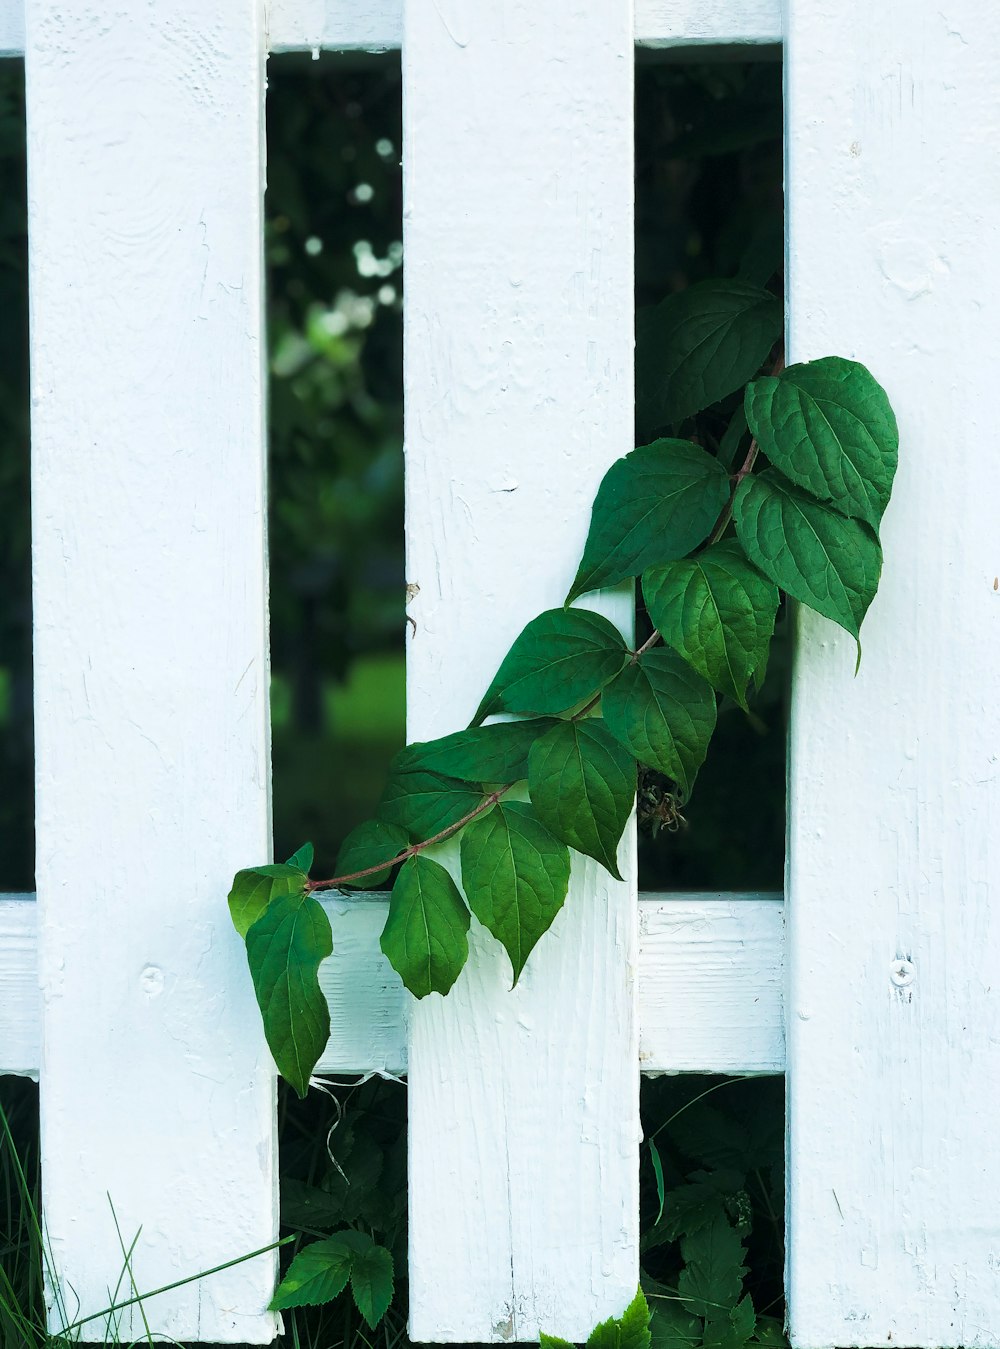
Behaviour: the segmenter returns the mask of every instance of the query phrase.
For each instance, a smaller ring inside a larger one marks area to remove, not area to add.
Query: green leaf
[[[767,1346],[767,1349],[787,1349],[788,1341],[783,1329],[781,1321],[773,1317],[757,1316],[754,1343]]]
[[[863,365],[841,358],[831,357],[788,367],[778,377],[762,377],[749,385],[744,399],[748,423],[760,447],[774,467],[802,488],[849,516],[863,519],[877,530],[889,499],[898,456],[898,428],[886,393]]]
[[[236,872],[228,898],[232,921],[240,936],[245,938],[249,929],[265,911],[272,898],[292,893],[303,894],[307,877],[304,870],[290,864],[268,864]]]
[[[601,483],[593,507],[590,528],[581,563],[567,602],[587,591],[609,586],[643,571],[646,567],[683,557],[707,537],[729,497],[729,481],[725,469],[709,453],[684,440],[659,440],[637,449],[611,466]]]
[[[540,1349],[575,1349],[575,1346],[570,1342],[558,1337],[541,1332],[539,1341],[540,1345]]]
[[[280,1187],[280,1212],[282,1225],[300,1229],[329,1229],[343,1221],[343,1196],[293,1179],[282,1177]]]
[[[620,674],[604,692],[601,709],[608,728],[635,758],[672,778],[678,784],[682,798],[687,801],[716,725],[716,701],[712,688],[673,651],[656,649],[648,651]]]
[[[585,609],[563,608],[544,612],[527,624],[504,659],[477,711],[474,721],[477,725],[486,716],[499,711],[517,712],[558,713],[576,705],[596,692],[621,669],[627,658],[627,649],[620,633],[608,620]]]
[[[419,854],[402,865],[392,892],[387,920],[381,938],[381,949],[408,989],[419,999],[434,991],[445,995],[455,982],[468,957],[469,911],[451,877],[444,867]]]
[[[686,1310],[697,1316],[711,1317],[734,1306],[741,1296],[745,1273],[743,1245],[739,1236],[726,1217],[720,1215],[710,1224],[682,1238],[680,1245],[684,1266],[678,1278],[678,1293]]]
[[[380,1322],[392,1300],[394,1284],[393,1260],[389,1251],[373,1243],[366,1249],[356,1253],[351,1266],[350,1278],[352,1291],[357,1308],[368,1325],[372,1330]]]
[[[466,782],[511,783],[526,777],[529,750],[535,740],[552,728],[556,721],[550,717],[529,720],[506,722],[470,728],[430,742],[415,742],[400,752],[394,761],[394,772],[430,771]]]
[[[640,1288],[634,1298],[620,1318],[610,1318],[596,1326],[586,1341],[587,1349],[650,1349],[649,1310],[645,1296]]]
[[[565,901],[570,875],[569,849],[549,832],[527,803],[500,803],[466,827],[461,843],[462,883],[472,911],[482,924],[503,944],[510,958],[516,984],[529,954],[542,934],[547,930]]]
[[[734,1306],[725,1311],[718,1311],[705,1321],[703,1344],[706,1349],[741,1349],[754,1334],[756,1326],[756,1315],[751,1297],[747,1294]]]
[[[288,860],[287,865],[302,870],[307,876],[313,866],[314,856],[314,848],[312,842],[306,842]]]
[[[783,318],[781,303],[770,293],[741,281],[705,281],[668,297],[657,306],[639,310],[636,322],[636,421],[644,435],[699,412],[741,387],[757,372],[781,333]]]
[[[279,1311],[301,1306],[316,1306],[333,1300],[347,1285],[354,1257],[353,1247],[344,1238],[342,1233],[307,1245],[294,1259],[276,1291],[269,1310]]]
[[[653,1138],[649,1137],[649,1144],[650,1154],[655,1178],[658,1201],[658,1210],[654,1225],[659,1223],[663,1213],[665,1201],[665,1189],[662,1163],[658,1149]]]
[[[650,617],[666,642],[719,691],[729,695],[746,710],[746,687],[752,675],[766,660],[779,600],[778,589],[754,567],[734,540],[711,545],[696,557],[648,569],[642,576],[642,589]]]
[[[599,719],[587,718],[562,722],[534,745],[529,758],[528,793],[541,821],[559,840],[599,861],[616,879],[622,879],[617,864],[617,847],[632,809],[636,787],[635,761]]]
[[[247,957],[268,1045],[279,1071],[302,1098],[307,1094],[310,1076],[329,1038],[330,1025],[328,1005],[318,983],[319,964],[333,952],[330,922],[320,903],[312,895],[286,894],[274,899],[246,934]]]
[[[751,562],[788,594],[832,620],[858,639],[860,626],[878,586],[882,557],[880,545],[867,524],[841,516],[770,470],[743,480],[734,498],[734,512],[737,534]]]
[[[673,1187],[667,1195],[662,1216],[650,1231],[643,1236],[641,1245],[644,1251],[678,1240],[681,1235],[695,1232],[711,1224],[717,1217],[726,1215],[724,1199],[716,1187],[700,1181]]]
[[[651,1315],[650,1327],[651,1335],[651,1349],[698,1349],[702,1342],[703,1325],[701,1320],[685,1311],[679,1302],[664,1299],[658,1301]]]
[[[388,781],[377,813],[381,820],[404,831],[410,840],[423,841],[456,824],[482,802],[483,794],[465,783],[436,773],[416,771],[394,774]]]
[[[377,819],[363,822],[350,832],[339,850],[335,871],[337,876],[349,876],[380,864],[392,862],[409,844],[409,835],[401,826]],[[363,889],[369,889],[385,883],[391,874],[392,866],[388,865],[374,873],[354,879],[346,884]]]

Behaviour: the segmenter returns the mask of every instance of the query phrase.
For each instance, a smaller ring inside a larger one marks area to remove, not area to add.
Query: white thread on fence
[[[156,1287],[263,1246],[276,1235],[274,1080],[239,943],[223,901],[235,867],[265,856],[270,848],[264,506],[262,235],[263,32],[256,0],[94,1],[28,0],[27,42],[38,904],[43,1023],[41,1073],[45,1216],[58,1276],[54,1294],[72,1316],[101,1308],[123,1260],[108,1195],[127,1243],[142,1226],[132,1266],[139,1288]],[[184,1341],[267,1342],[276,1320],[266,1312],[277,1260],[272,1254],[177,1290],[155,1304],[156,1329]],[[138,1315],[123,1318],[122,1330],[142,1331]]]
[[[787,118],[789,359],[797,361],[835,352],[865,361],[889,391],[901,425],[900,471],[884,524],[885,572],[862,637],[863,659],[856,679],[854,641],[821,619],[800,613],[791,736],[789,916],[789,1280],[791,1339],[797,1349],[839,1345],[996,1346],[1000,1341],[1000,1130],[997,1125],[1000,1027],[1000,580],[1000,457],[996,452],[997,259],[1000,8],[974,0],[914,4],[913,0],[791,0],[787,56]]]
[[[638,1004],[640,1029],[639,1062],[642,1072],[777,1073],[784,1072],[784,907],[775,895],[698,895],[646,896],[639,900]],[[324,901],[334,930],[334,955],[320,968],[321,983],[330,1006],[332,1033],[317,1071],[337,1075],[384,1071],[397,1075],[406,1071],[406,1014],[409,998],[378,947],[387,904],[386,897],[364,895]],[[36,909],[27,897],[0,898],[0,1073],[38,1076],[41,1007],[37,984]]]

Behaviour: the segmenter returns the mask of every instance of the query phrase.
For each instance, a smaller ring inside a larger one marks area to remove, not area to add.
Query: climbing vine
[[[329,1017],[317,972],[334,945],[329,919],[317,896],[323,892],[392,886],[381,950],[413,995],[448,994],[467,960],[471,914],[501,943],[510,959],[514,984],[566,899],[573,852],[589,856],[619,880],[618,847],[635,802],[638,764],[667,776],[678,808],[688,801],[715,728],[718,694],[745,708],[763,679],[781,592],[838,624],[856,638],[877,589],[882,560],[879,532],[897,462],[898,430],[886,393],[863,365],[835,356],[786,367],[773,355],[782,324],[781,303],[767,291],[738,280],[701,283],[640,314],[637,326],[637,424],[646,442],[612,465],[598,489],[583,555],[564,605],[529,621],[500,665],[469,727],[431,742],[410,744],[397,755],[375,818],[357,827],[343,843],[332,879],[312,879],[313,849],[307,843],[286,862],[237,872],[229,898],[233,922],[243,938],[268,1044],[282,1076],[303,1096],[329,1035]],[[638,577],[653,632],[633,649],[611,622],[575,601]],[[741,388],[722,435],[709,445],[692,438],[692,417],[708,408],[726,408]],[[458,878],[430,850],[450,838],[459,841]],[[344,1270],[368,1256],[352,1249],[344,1254]]]

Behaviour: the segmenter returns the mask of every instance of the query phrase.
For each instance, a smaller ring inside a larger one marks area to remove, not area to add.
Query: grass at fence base
[[[738,1296],[750,1295],[759,1320],[757,1345],[781,1349],[783,1239],[783,1081],[779,1078],[730,1079],[688,1075],[643,1080],[642,1114],[645,1137],[641,1176],[642,1279],[653,1311],[654,1349],[680,1349],[665,1316],[678,1306],[678,1287],[684,1268],[682,1242],[659,1240],[658,1219],[669,1214],[675,1197],[705,1175],[725,1190],[734,1228],[742,1234],[746,1271],[738,1276]],[[281,1173],[284,1182],[323,1188],[333,1197],[348,1195],[343,1176],[353,1179],[355,1189],[346,1209],[350,1221],[373,1231],[394,1250],[397,1293],[384,1321],[370,1332],[346,1292],[326,1306],[286,1312],[278,1349],[410,1349],[406,1332],[405,1235],[405,1086],[375,1080],[356,1086],[335,1086],[333,1099],[314,1090],[304,1103],[283,1091],[280,1114]],[[50,1335],[45,1328],[43,1277],[47,1258],[39,1221],[37,1087],[20,1079],[0,1079],[0,1349],[63,1349],[80,1342],[79,1326],[66,1335]],[[156,1332],[156,1296],[140,1299],[147,1334],[120,1342],[123,1305],[87,1329],[106,1345],[152,1343]],[[122,1267],[110,1273],[110,1288],[121,1305],[132,1299],[128,1243],[122,1235]],[[283,1223],[283,1269],[300,1246],[327,1232]],[[649,1141],[653,1141],[665,1188],[660,1189]],[[701,1337],[684,1342],[684,1349],[699,1349]]]

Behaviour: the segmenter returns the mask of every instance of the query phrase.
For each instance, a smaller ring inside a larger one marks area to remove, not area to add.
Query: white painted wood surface
[[[24,0],[0,0],[0,57],[22,55],[24,51]]]
[[[269,0],[267,19],[269,49],[275,52],[312,49],[383,50],[401,46],[403,0]],[[636,0],[635,39],[639,45],[657,47],[779,43],[782,35],[781,0]],[[0,0],[0,56],[23,53],[23,0]]]
[[[563,601],[581,551],[593,496],[606,467],[632,446],[633,22],[629,0],[486,5],[479,0],[407,0],[403,50],[407,578],[414,591],[408,658],[408,730],[412,739],[428,738],[466,725],[507,648],[529,617]],[[592,862],[577,865],[568,901],[513,993],[508,959],[497,943],[476,934],[468,968],[446,1000],[434,994],[411,1010],[409,1054],[411,1338],[449,1342],[537,1339],[539,1328],[577,1341],[634,1295],[638,1271],[638,1044],[635,1005],[636,922],[634,840],[629,829],[620,856],[627,883],[614,882]],[[608,596],[603,609],[624,627],[633,621],[630,597]]]
[[[646,896],[639,901],[638,1001],[640,1030],[639,1062],[642,1072],[777,1073],[784,1072],[784,924],[779,897],[731,894],[717,896],[697,895]],[[335,954],[321,966],[320,978],[331,1012],[331,1038],[317,1071],[335,1075],[371,1072],[406,1073],[406,1017],[410,999],[378,947],[388,901],[383,895],[324,900],[334,930]],[[40,1051],[41,1004],[37,985],[36,908],[26,897],[0,898],[0,1072],[37,1077]]]
[[[1000,457],[996,452],[996,316],[1000,302],[997,60],[1000,56],[1000,9],[977,0],[790,0],[787,56],[790,360],[837,353],[866,361],[891,394],[901,429],[900,469],[884,527],[885,567],[881,590],[863,630],[864,658],[854,679],[855,643],[822,620],[800,614],[791,742],[789,918],[789,1285],[793,1346],[995,1346],[1000,1344],[1000,662]]]
[[[139,1288],[153,1288],[262,1247],[276,1232],[274,1083],[241,947],[228,919],[225,897],[235,867],[269,853],[269,821],[261,256],[263,27],[256,0],[182,0],[151,8],[145,0],[95,0],[85,6],[30,0],[26,11],[31,327],[38,904],[43,1021],[41,1073],[45,1213],[63,1306],[80,1316],[104,1306],[123,1262],[107,1194],[127,1242],[142,1227],[132,1266]],[[272,1337],[273,1254],[159,1297],[149,1310],[158,1331],[183,1340],[263,1343]]]

